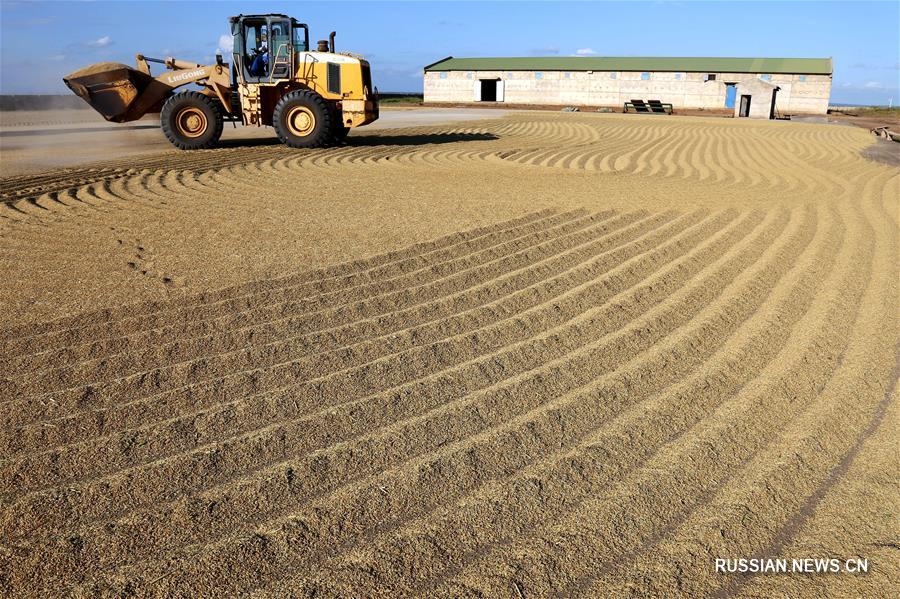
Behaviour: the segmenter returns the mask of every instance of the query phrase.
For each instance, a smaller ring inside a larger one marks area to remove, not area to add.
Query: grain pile
[[[0,258],[4,274],[0,446],[0,589],[16,596],[550,596],[874,596],[887,594],[899,575],[896,556],[897,469],[898,170],[860,157],[871,136],[852,127],[684,118],[526,113],[489,121],[350,136],[349,146],[307,152],[266,145],[143,157],[2,180]],[[864,576],[730,576],[714,573],[715,557],[868,557],[871,572]]]

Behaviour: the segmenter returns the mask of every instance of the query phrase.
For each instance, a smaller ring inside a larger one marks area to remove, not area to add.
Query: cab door
[[[271,75],[271,79],[290,79],[293,75],[292,71],[293,65],[293,54],[291,30],[291,22],[288,20],[271,20],[269,24],[270,38],[271,42],[270,47],[273,63]]]

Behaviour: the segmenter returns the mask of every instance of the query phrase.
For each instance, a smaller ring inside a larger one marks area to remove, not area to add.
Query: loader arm
[[[221,103],[224,111],[231,113],[230,97],[231,93],[228,65],[220,62],[213,65],[201,65],[171,58],[155,59],[138,54],[136,69],[117,63],[99,63],[72,73],[64,78],[65,84],[109,121],[120,122],[134,121],[151,112],[158,112],[164,100],[177,88],[193,83],[199,83],[205,88],[202,93],[217,97]],[[168,69],[154,77],[150,73],[149,61],[164,64]]]

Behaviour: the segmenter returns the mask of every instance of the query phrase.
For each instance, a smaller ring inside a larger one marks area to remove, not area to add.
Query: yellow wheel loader
[[[218,142],[225,121],[239,122],[248,126],[272,126],[280,140],[289,146],[300,148],[318,147],[341,141],[352,128],[371,123],[378,118],[377,90],[372,85],[369,63],[361,56],[346,52],[335,53],[333,32],[311,52],[307,25],[283,14],[241,15],[229,19],[234,43],[231,64],[217,56],[216,64],[203,65],[172,58],[156,59],[137,54],[136,69],[120,63],[98,63],[74,72],[63,78],[66,85],[108,120],[121,123],[137,120],[146,114],[159,112],[163,132],[173,145],[182,149],[211,148]],[[154,77],[150,71],[150,63],[163,64],[167,70]],[[198,85],[194,90],[181,89],[190,84]]]

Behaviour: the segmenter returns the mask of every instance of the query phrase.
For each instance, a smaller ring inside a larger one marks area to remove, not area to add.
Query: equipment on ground
[[[378,117],[377,89],[372,86],[369,62],[361,56],[347,52],[337,53],[334,47],[335,31],[326,40],[319,41],[316,51],[310,51],[308,26],[282,14],[260,15],[241,15],[229,18],[233,40],[232,63],[225,63],[219,54],[215,64],[203,65],[172,58],[158,59],[136,54],[136,69],[120,63],[98,63],[73,72],[63,79],[67,86],[109,121],[121,123],[137,120],[146,114],[159,112],[163,131],[172,144],[181,149],[201,149],[215,146],[221,135],[224,121],[240,122],[245,125],[273,126],[282,143],[299,148],[319,147],[344,140],[350,129],[376,121]],[[151,75],[149,63],[163,64],[167,70],[156,76]],[[190,83],[200,87],[191,91],[179,90]]]

